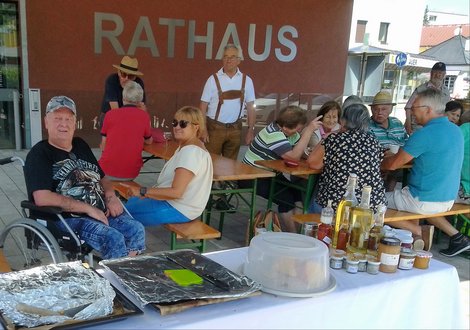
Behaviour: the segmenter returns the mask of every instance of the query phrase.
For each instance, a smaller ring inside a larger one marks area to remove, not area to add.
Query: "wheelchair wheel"
[[[47,228],[36,221],[26,218],[20,218],[8,224],[0,235],[0,248],[3,248],[3,252],[12,270],[20,270],[47,264],[58,263],[66,261],[56,240]]]

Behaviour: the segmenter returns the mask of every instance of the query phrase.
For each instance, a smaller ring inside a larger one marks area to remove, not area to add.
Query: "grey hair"
[[[229,49],[236,49],[238,52],[238,56],[241,60],[243,58],[243,54],[242,49],[240,45],[238,45],[231,43],[227,43],[224,48],[224,52]]]
[[[368,110],[366,106],[362,104],[356,104],[352,104],[346,107],[343,111],[341,118],[341,125],[348,130],[357,130],[368,131],[369,127],[370,118]]]
[[[434,113],[439,114],[444,114],[445,110],[445,99],[444,101],[445,96],[443,93],[438,90],[432,89],[433,88],[429,88],[421,92],[417,93],[417,98],[419,98],[421,102],[421,105],[425,105],[432,109]]]
[[[137,104],[141,102],[142,102],[143,98],[144,92],[141,86],[137,82],[133,81],[127,81],[124,86],[123,89],[123,100],[124,100],[132,104]]]
[[[342,106],[342,110],[343,110],[350,105],[355,104],[364,104],[363,100],[358,96],[356,95],[349,95],[344,101]]]

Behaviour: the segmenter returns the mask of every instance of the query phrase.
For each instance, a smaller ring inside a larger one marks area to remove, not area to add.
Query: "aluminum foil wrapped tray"
[[[0,323],[8,329],[30,328],[45,325],[73,324],[78,325],[91,322],[90,320],[109,318],[113,311],[113,306],[116,296],[116,292],[109,282],[94,271],[83,266],[81,262],[72,262],[43,266],[21,271],[0,274]]]
[[[168,304],[197,299],[238,298],[247,297],[260,290],[260,285],[247,277],[235,273],[214,261],[192,250],[167,251],[130,258],[124,258],[112,260],[104,260],[100,262],[102,266],[112,272],[125,288],[139,300],[142,305],[151,304]],[[185,286],[180,285],[166,275],[165,270],[189,269],[199,274],[208,274],[209,278],[203,277],[203,283]]]

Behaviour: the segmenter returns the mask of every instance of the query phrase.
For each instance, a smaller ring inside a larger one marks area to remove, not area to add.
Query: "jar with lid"
[[[401,243],[399,239],[391,237],[383,237],[380,241],[378,248],[378,258],[380,261],[380,265],[379,269],[381,272],[390,273],[396,272],[398,266],[400,254],[401,247],[400,246]]]
[[[412,269],[415,261],[416,254],[414,250],[407,248],[401,248],[400,257],[398,268],[403,270],[407,270]]]
[[[302,229],[302,234],[308,236],[312,237],[317,238],[318,224],[319,223],[304,223]]]
[[[346,272],[354,274],[358,272],[358,270],[359,260],[358,260],[353,257],[351,257],[346,259]]]
[[[370,274],[374,275],[379,273],[380,261],[378,261],[376,256],[374,255],[366,255],[367,262],[367,266],[366,270],[368,274]]]
[[[331,249],[330,252],[330,267],[333,269],[341,269],[343,266],[343,259],[344,259],[346,255],[345,251],[335,249]]]
[[[416,250],[416,256],[414,264],[414,267],[420,269],[427,269],[429,266],[430,259],[433,257],[432,253],[427,251],[422,250],[418,250],[417,252]]]
[[[401,236],[399,238],[401,242],[401,248],[404,249],[412,249],[413,247],[413,242],[414,240],[412,236]]]
[[[361,272],[365,272],[366,270],[367,264],[367,260],[364,254],[360,253],[354,253],[354,258],[359,261],[358,266],[358,271]]]

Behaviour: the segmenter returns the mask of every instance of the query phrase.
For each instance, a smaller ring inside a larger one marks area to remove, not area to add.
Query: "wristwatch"
[[[140,194],[142,197],[146,197],[145,196],[147,192],[147,187],[141,187],[140,190]]]

